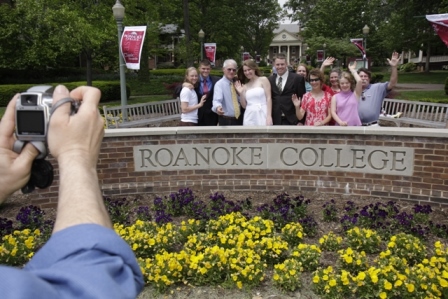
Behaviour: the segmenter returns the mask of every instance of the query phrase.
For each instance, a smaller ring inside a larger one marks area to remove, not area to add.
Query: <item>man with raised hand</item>
[[[70,115],[71,109],[70,104],[64,104],[54,111],[50,119],[48,134],[48,144],[51,155],[58,161],[60,182],[57,214],[53,234],[47,242],[22,269],[0,266],[0,292],[3,298],[136,298],[143,287],[142,273],[131,249],[114,231],[105,207],[98,182],[96,167],[104,131],[103,122],[98,110],[98,105],[101,94],[98,89],[91,87],[79,87],[70,92],[63,86],[58,86],[53,93],[53,105],[62,99],[69,97],[82,100],[78,113]],[[19,95],[16,95],[10,103],[0,124],[0,203],[6,200],[7,196],[23,186],[29,178],[32,162],[38,152],[28,143],[19,155],[11,150],[14,142],[15,112],[15,102]]]
[[[397,67],[401,56],[396,52],[393,52],[391,59],[387,59],[391,69],[390,81],[388,82],[370,84],[371,76],[371,72],[365,68],[359,68],[358,73],[362,81],[362,92],[361,99],[358,106],[358,111],[361,122],[363,126],[368,126],[377,125],[382,108],[382,104],[384,99],[387,95],[396,85],[398,81],[398,74]]]

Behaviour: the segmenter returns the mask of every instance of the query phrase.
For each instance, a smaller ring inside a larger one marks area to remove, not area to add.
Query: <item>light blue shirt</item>
[[[382,106],[383,101],[389,91],[387,90],[389,82],[380,83],[370,84],[362,93],[361,98],[358,105],[358,112],[360,119],[362,123],[368,123],[378,121],[381,112]]]
[[[235,117],[235,112],[234,110],[230,86],[232,82],[224,76],[214,85],[213,104],[212,111],[216,113],[217,108],[221,106],[223,109],[225,116],[231,117]],[[238,101],[239,103],[239,96]]]
[[[47,299],[74,298],[136,298],[142,289],[144,284],[142,274],[134,254],[128,244],[111,229],[93,224],[82,224],[65,229],[54,234],[44,246],[37,252],[29,263],[22,269],[0,266],[0,296],[5,299],[20,298]]]

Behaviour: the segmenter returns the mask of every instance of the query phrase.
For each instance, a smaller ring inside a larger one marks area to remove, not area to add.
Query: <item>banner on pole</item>
[[[324,51],[322,50],[317,50],[317,60],[318,62],[322,62],[324,59]]]
[[[435,31],[439,36],[445,44],[447,47],[448,45],[448,14],[436,14],[432,15],[426,15],[427,20],[430,22]]]
[[[122,35],[120,44],[123,57],[128,69],[140,70],[140,63],[141,53],[146,32],[146,26],[134,26],[132,27],[125,27]]]
[[[360,50],[363,57],[364,58],[366,58],[366,52],[363,45],[363,38],[352,38],[354,39],[350,39],[351,44],[352,43]]]
[[[251,58],[251,56],[249,52],[243,52],[243,61],[247,60]]]
[[[216,55],[216,47],[217,49],[216,43],[204,43],[204,47],[206,58],[210,61],[213,66],[215,65]]]

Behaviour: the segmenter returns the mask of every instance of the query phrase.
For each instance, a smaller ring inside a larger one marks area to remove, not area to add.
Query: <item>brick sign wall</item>
[[[441,129],[391,128],[338,128],[334,127],[320,128],[301,127],[237,128],[156,128],[107,130],[102,146],[98,168],[103,194],[109,196],[148,193],[167,195],[187,186],[194,190],[233,191],[259,191],[320,192],[416,201],[415,202],[448,205],[448,130]],[[32,203],[45,207],[54,206],[57,200],[58,180],[57,174],[53,186],[45,190],[40,190],[32,195]]]

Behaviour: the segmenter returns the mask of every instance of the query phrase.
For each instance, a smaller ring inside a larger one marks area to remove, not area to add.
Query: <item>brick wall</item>
[[[240,127],[236,128],[221,128],[153,128],[134,130],[119,129],[106,131],[101,150],[98,168],[100,182],[104,194],[109,196],[148,193],[167,195],[187,186],[194,190],[235,191],[262,191],[319,192],[381,198],[405,200],[436,205],[448,205],[448,130],[443,129],[391,128],[343,128],[273,127],[257,129]],[[216,169],[182,170],[136,172],[134,167],[133,146],[150,145],[215,144],[230,144],[228,143],[313,144],[372,146],[388,148],[401,147],[414,148],[414,174],[410,176],[332,171],[270,169]],[[52,162],[55,168],[55,181],[49,189],[36,191],[32,196],[32,203],[44,208],[54,206],[57,200],[58,170],[54,160]]]

